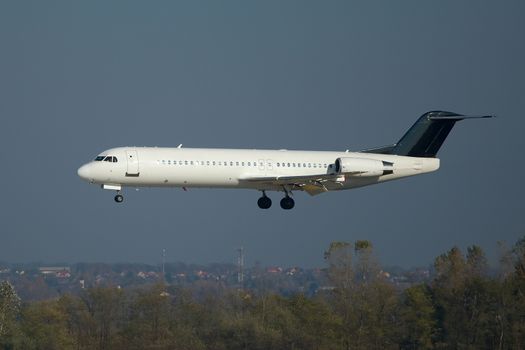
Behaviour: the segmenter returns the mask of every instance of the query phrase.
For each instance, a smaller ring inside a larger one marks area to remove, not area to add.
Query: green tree
[[[73,341],[75,349],[91,349],[96,347],[95,331],[96,329],[96,322],[89,310],[85,302],[78,297],[66,294],[57,301],[62,309],[67,316],[67,331]]]
[[[367,283],[377,278],[380,272],[379,264],[375,257],[373,253],[373,246],[371,242],[366,240],[359,240],[355,242],[355,252],[357,260],[356,264],[356,277],[360,283]]]
[[[68,318],[67,314],[58,301],[53,300],[47,301],[33,302],[24,307],[22,311],[22,327],[23,338],[21,348],[28,349],[47,349],[51,350],[70,349],[74,349],[74,340],[68,332],[67,322]]]
[[[485,255],[482,249],[478,245],[474,245],[467,248],[466,269],[467,277],[471,279],[474,278],[485,278],[487,274],[488,270],[488,263]]]
[[[12,347],[18,330],[17,317],[20,310],[21,302],[13,286],[7,281],[0,282],[0,346],[7,348]]]
[[[337,332],[341,324],[340,318],[333,314],[327,305],[320,299],[313,300],[306,298],[303,294],[298,294],[291,297],[286,300],[286,308],[290,311],[293,316],[294,322],[293,328],[289,328],[285,338],[288,338],[288,343],[296,345],[298,349],[334,349],[338,348],[338,336]]]
[[[508,305],[507,312],[509,327],[509,343],[515,348],[525,348],[525,237],[524,237],[517,241],[512,250],[512,257],[514,269],[514,273],[509,278],[506,282],[508,287],[507,296]]]
[[[146,349],[150,348],[161,349],[166,349],[170,348],[171,335],[170,326],[170,316],[172,309],[170,303],[172,296],[166,292],[164,284],[158,284],[145,290],[138,291],[136,296],[133,297],[129,306],[129,311],[127,315],[126,326],[122,333],[122,342],[127,349]]]
[[[381,277],[378,263],[374,256],[372,244],[368,241],[356,241],[354,250],[356,258],[356,264],[352,264],[351,244],[344,242],[333,242],[324,257],[329,262],[328,275],[334,289],[329,299],[335,313],[341,320],[341,326],[339,330],[340,343],[344,349],[387,349],[396,347],[396,332],[397,328],[395,324],[398,301],[398,296],[393,286]]]
[[[498,342],[497,338],[501,331],[501,309],[498,288],[487,276],[487,262],[482,249],[476,246],[468,247],[466,259],[457,247],[452,248],[449,252],[438,257],[435,262],[436,276],[432,284],[432,289],[437,312],[438,327],[439,331],[436,338],[436,345],[457,348],[476,349],[488,345],[495,346]]]
[[[113,343],[117,342],[116,335],[117,328],[122,319],[122,315],[124,304],[124,296],[122,290],[113,287],[107,288],[98,287],[90,289],[83,296],[83,301],[93,321],[88,324],[94,327],[89,331],[94,337],[95,343],[94,348],[102,350],[110,349]]]
[[[435,320],[435,310],[432,301],[431,293],[426,285],[416,285],[405,290],[402,297],[400,317],[402,331],[400,344],[402,349],[433,349],[432,338],[435,332],[436,323]]]
[[[347,242],[339,242],[331,242],[329,248],[324,254],[324,258],[328,265],[328,274],[329,282],[336,288],[345,290],[350,288],[353,283],[354,273],[352,266],[352,245]]]

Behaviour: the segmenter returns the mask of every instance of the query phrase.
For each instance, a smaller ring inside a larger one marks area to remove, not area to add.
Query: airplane
[[[397,143],[381,147],[362,150],[357,152],[305,151],[286,150],[222,149],[184,148],[180,144],[177,148],[145,147],[122,147],[110,149],[101,153],[92,161],[80,167],[77,172],[79,177],[92,184],[99,184],[103,189],[117,191],[114,200],[119,204],[125,199],[121,193],[123,187],[179,187],[185,190],[189,188],[232,188],[253,189],[261,192],[262,196],[256,201],[260,209],[269,209],[273,201],[267,196],[266,191],[277,191],[285,193],[280,202],[281,209],[290,210],[296,205],[292,195],[292,191],[304,191],[313,196],[326,192],[351,189],[436,171],[440,166],[440,160],[435,156],[456,122],[466,119],[491,118],[491,115],[477,116],[468,116],[446,111],[430,111],[421,116]]]

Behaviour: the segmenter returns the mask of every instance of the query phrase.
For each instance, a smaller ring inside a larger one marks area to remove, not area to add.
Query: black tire
[[[120,203],[122,203],[124,199],[122,195],[119,194],[114,197],[115,202]]]
[[[257,203],[259,207],[259,208],[264,209],[268,209],[271,207],[272,203],[271,199],[269,197],[265,196],[263,196],[258,199]]]
[[[287,196],[282,199],[281,198],[280,204],[281,208],[285,210],[289,210],[295,207],[295,202],[293,199],[293,198]]]

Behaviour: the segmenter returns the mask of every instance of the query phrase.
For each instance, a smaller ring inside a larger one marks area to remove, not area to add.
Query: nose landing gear
[[[115,202],[120,203],[122,203],[124,199],[124,197],[119,193],[121,192],[117,192],[117,194],[114,198]]]

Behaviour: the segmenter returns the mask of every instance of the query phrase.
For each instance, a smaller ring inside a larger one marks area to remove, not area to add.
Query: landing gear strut
[[[285,186],[283,186],[283,190],[285,194],[285,196],[282,200],[281,198],[280,204],[281,208],[285,210],[289,210],[293,208],[295,206],[295,202],[293,198],[290,197],[291,193]]]
[[[271,207],[272,203],[271,199],[270,198],[266,196],[265,191],[262,191],[263,195],[258,199],[257,203],[260,209],[268,209]]]
[[[124,197],[119,193],[121,192],[117,192],[117,194],[114,198],[115,202],[120,203],[122,203],[124,199]]]

